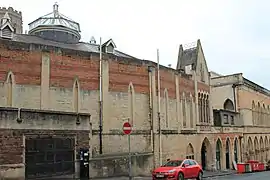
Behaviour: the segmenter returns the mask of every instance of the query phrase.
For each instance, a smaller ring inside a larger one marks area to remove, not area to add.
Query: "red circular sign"
[[[123,130],[124,134],[128,135],[132,132],[132,128],[130,123],[129,122],[125,122],[123,125]]]

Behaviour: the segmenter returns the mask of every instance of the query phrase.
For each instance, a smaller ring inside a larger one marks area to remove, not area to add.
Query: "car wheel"
[[[184,175],[181,173],[179,173],[178,176],[178,180],[184,180]]]
[[[197,179],[198,180],[202,180],[203,176],[202,172],[199,172]]]

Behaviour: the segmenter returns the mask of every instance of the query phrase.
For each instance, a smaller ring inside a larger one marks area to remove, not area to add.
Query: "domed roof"
[[[63,27],[69,28],[78,32],[80,32],[80,27],[79,23],[76,22],[67,17],[59,12],[58,9],[59,6],[56,2],[53,6],[53,12],[50,13],[41,17],[30,23],[29,24],[29,31],[30,31],[35,28],[39,26],[65,26]]]
[[[29,24],[29,34],[31,34],[43,37],[43,38],[58,41],[70,43],[75,43],[79,41],[81,36],[80,35],[80,24],[74,21],[62,14],[58,11],[58,4],[55,3],[53,6],[53,12],[50,13],[41,17],[30,23]]]

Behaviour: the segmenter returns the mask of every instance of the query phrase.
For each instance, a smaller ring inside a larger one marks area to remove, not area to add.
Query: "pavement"
[[[229,171],[205,171],[204,174],[203,178],[207,179],[211,178],[218,177],[226,176],[236,174],[236,171],[232,170],[227,170]],[[95,178],[90,180],[127,180],[130,178],[126,177],[113,177],[111,178]],[[152,178],[150,177],[134,177],[133,180],[152,180]]]
[[[270,178],[270,171],[265,171],[263,172],[250,173],[242,174],[235,174],[224,176],[220,177],[222,176],[210,177],[204,179],[206,180],[269,180]]]
[[[206,171],[205,170],[203,179],[206,180],[269,180],[270,178],[270,171],[259,172],[242,174],[237,174],[236,171],[230,170],[226,171]],[[113,178],[96,178],[91,180],[127,180],[130,178],[126,177],[115,177]],[[133,180],[152,180],[152,178],[150,177],[134,177]],[[48,178],[50,179],[45,179],[48,180],[52,180],[52,178]],[[72,178],[64,178],[67,179],[74,179]]]

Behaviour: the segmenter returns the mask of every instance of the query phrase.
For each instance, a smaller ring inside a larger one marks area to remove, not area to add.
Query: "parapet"
[[[7,7],[0,7],[0,14],[2,12],[6,12],[7,11],[12,14],[17,14],[18,16],[22,16],[22,12],[20,11],[15,10],[11,7],[5,8]]]

